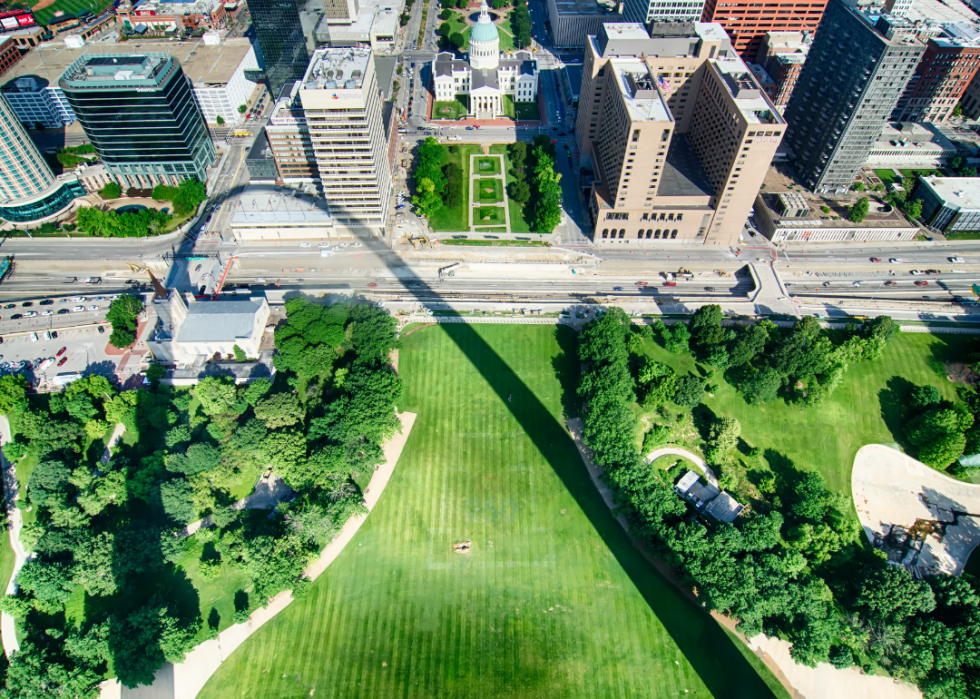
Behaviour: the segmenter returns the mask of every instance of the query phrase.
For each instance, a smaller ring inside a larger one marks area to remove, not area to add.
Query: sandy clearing
[[[933,533],[926,536],[918,557],[907,562],[925,574],[960,574],[974,548],[980,543],[980,485],[964,483],[951,478],[899,451],[883,445],[866,445],[857,452],[852,471],[852,494],[860,522],[871,543],[886,536],[896,524],[908,530],[917,520],[945,523],[945,534]]]
[[[193,699],[221,664],[253,633],[293,601],[291,591],[284,591],[272,599],[266,607],[258,609],[242,624],[233,625],[218,635],[217,639],[203,643],[186,655],[185,661],[177,665],[165,664],[157,674],[153,685],[132,690],[121,688],[116,679],[103,682],[100,699],[142,699],[146,697],[156,699]],[[364,492],[364,502],[369,514],[353,517],[346,522],[339,533],[325,548],[318,559],[306,568],[306,575],[314,580],[332,563],[351,540],[379,500],[391,477],[417,417],[415,413],[398,413],[402,429],[382,446],[386,462],[377,468]]]

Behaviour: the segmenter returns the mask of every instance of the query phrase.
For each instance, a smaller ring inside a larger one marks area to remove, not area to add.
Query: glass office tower
[[[77,197],[86,195],[84,189],[74,175],[56,177],[24,129],[6,98],[0,94],[0,219],[17,223],[33,222],[52,216],[68,208]]]
[[[204,182],[208,179],[206,170],[216,159],[215,150],[199,107],[192,97],[190,86],[176,58],[162,53],[147,54],[85,55],[74,62],[61,77],[59,84],[81,125],[108,171],[121,182],[133,187],[147,188],[160,183],[173,185],[192,177]]]
[[[249,0],[248,5],[261,55],[262,61],[273,98],[278,98],[284,86],[291,88],[296,81],[302,80],[308,66],[310,58],[300,17],[300,13],[306,0]]]

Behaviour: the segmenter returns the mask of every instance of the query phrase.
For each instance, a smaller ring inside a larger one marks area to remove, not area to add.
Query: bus
[[[13,268],[13,258],[8,256],[0,261],[0,284]]]

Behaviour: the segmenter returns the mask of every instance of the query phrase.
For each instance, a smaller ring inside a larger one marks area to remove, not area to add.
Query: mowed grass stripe
[[[422,329],[405,338],[399,364],[407,387],[399,408],[419,415],[400,462],[379,503],[357,535],[309,593],[271,621],[231,655],[203,690],[200,697],[300,697],[315,689],[314,697],[492,699],[498,697],[647,697],[708,696],[758,699],[772,695],[747,661],[709,617],[660,579],[635,551],[598,496],[561,421],[561,386],[551,361],[574,342],[566,328],[515,326],[450,326]],[[467,556],[452,553],[452,542],[469,537],[474,548]],[[578,363],[573,354],[562,361]]]

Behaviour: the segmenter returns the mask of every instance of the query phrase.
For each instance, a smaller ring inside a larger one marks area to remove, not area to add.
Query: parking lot
[[[111,302],[118,294],[101,295],[96,293],[86,295],[80,294],[70,296],[47,298],[7,303],[0,305],[0,335],[7,341],[9,335],[20,333],[27,334],[36,331],[52,330],[79,325],[104,322],[105,315]]]

